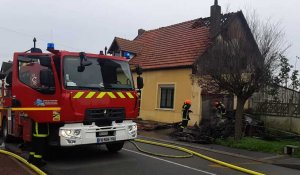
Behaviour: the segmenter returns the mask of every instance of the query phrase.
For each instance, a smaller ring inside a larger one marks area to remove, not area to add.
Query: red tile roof
[[[210,18],[201,18],[192,20],[156,29],[147,31],[145,31],[142,35],[138,36],[132,41],[120,38],[114,38],[120,48],[124,51],[131,51],[137,55],[130,60],[130,65],[135,65],[139,64],[143,69],[157,69],[179,67],[191,67],[197,58],[199,58],[206,50],[209,46],[211,42],[210,41],[209,34]],[[236,15],[236,13],[231,13],[223,15],[222,20],[222,26],[228,24],[229,18]]]
[[[114,41],[118,44],[119,48],[119,50],[132,52],[135,53],[139,53],[141,51],[143,44],[141,42],[137,41],[132,41],[125,39],[117,37],[116,36]]]
[[[199,27],[192,27],[199,19],[189,21],[157,29],[144,32],[141,36],[137,37],[134,41],[138,41],[139,43],[143,43],[142,49],[131,61],[130,59],[130,64],[135,65],[139,64],[144,69],[150,69],[167,68],[176,67],[191,66],[200,55],[205,51],[208,46],[209,40],[209,28],[205,26]]]

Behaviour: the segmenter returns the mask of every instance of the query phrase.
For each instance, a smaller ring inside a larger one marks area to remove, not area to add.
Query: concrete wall
[[[146,120],[150,120],[167,123],[171,123],[180,122],[182,118],[181,115],[182,105],[186,99],[190,99],[192,102],[191,110],[194,112],[190,114],[191,121],[189,121],[189,125],[193,125],[201,120],[201,91],[200,87],[196,84],[192,85],[192,82],[190,76],[192,74],[192,70],[189,68],[185,68],[183,69],[162,70],[148,71],[144,71],[142,75],[144,82],[144,87],[142,90],[142,96],[141,105],[140,118]],[[160,97],[160,85],[174,85],[174,109],[161,109],[159,105]],[[134,78],[136,81],[136,74],[134,74]]]
[[[271,116],[261,116],[261,119],[265,122],[265,126],[271,128],[273,128],[281,130],[295,133],[300,134],[300,118],[293,117]]]

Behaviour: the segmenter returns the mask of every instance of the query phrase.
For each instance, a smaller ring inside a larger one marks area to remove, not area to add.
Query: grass
[[[233,138],[229,138],[225,140],[220,139],[216,140],[216,143],[224,146],[236,148],[249,150],[253,151],[257,151],[271,153],[283,154],[284,147],[287,145],[292,145],[299,146],[300,148],[300,141],[298,140],[279,140],[271,141],[259,139],[258,138],[244,137],[242,140],[238,141],[234,141],[234,139]],[[293,156],[296,157],[300,158],[300,151]]]

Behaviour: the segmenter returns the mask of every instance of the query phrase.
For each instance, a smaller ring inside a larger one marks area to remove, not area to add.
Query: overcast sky
[[[210,14],[210,7],[214,2],[214,0],[116,0],[0,0],[0,60],[8,60],[12,58],[13,52],[22,51],[26,51],[32,47],[32,40],[34,36],[38,39],[37,45],[45,51],[47,42],[54,42],[56,48],[60,50],[79,51],[83,51],[93,53],[99,53],[99,50],[104,50],[105,45],[109,47],[114,37],[116,36],[132,40],[137,34],[138,29],[141,28],[148,30],[170,25],[202,17],[208,17]],[[287,54],[290,59],[290,64],[295,64],[297,55],[300,56],[300,23],[298,11],[300,6],[300,0],[218,0],[223,12],[229,7],[230,11],[234,12],[249,7],[256,10],[260,18],[267,20],[270,16],[275,22],[279,20],[286,33],[286,38],[292,45]],[[298,61],[298,70],[300,66],[300,61]]]

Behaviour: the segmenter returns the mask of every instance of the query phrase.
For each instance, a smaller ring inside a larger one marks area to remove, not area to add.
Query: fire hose
[[[39,175],[45,175],[47,174],[34,165],[30,163],[26,160],[20,156],[17,155],[11,152],[0,149],[0,153],[5,154],[11,156],[15,158],[25,165],[30,168]]]
[[[215,159],[185,148],[178,146],[162,143],[146,140],[140,139],[136,139],[133,141],[137,142],[154,145],[168,148],[181,151],[186,153],[188,154],[180,156],[176,155],[168,155],[150,152],[145,150],[141,148],[135,143],[131,141],[130,142],[140,151],[144,153],[149,154],[156,156],[166,157],[173,158],[188,158],[194,156],[196,156],[207,160],[218,164],[232,169],[253,175],[265,175],[262,173],[258,172],[244,168],[231,164]],[[0,153],[5,154],[11,156],[15,158],[31,169],[35,172],[40,175],[45,175],[47,174],[34,165],[30,163],[26,160],[20,156],[17,155],[11,152],[3,150],[0,149]]]
[[[207,160],[218,164],[235,170],[243,172],[248,174],[255,175],[265,175],[262,173],[258,172],[244,168],[231,164],[215,159],[204,155],[188,149],[178,146],[162,143],[156,142],[140,139],[136,139],[133,141],[137,142],[154,145],[164,147],[173,149],[178,150],[184,152],[189,154],[187,155],[193,155]],[[145,153],[149,152],[149,154],[156,155],[156,156],[171,157],[178,158],[177,156],[167,155],[163,155],[143,150],[139,147],[137,147],[137,149]],[[180,156],[180,158],[186,158],[188,157]]]

